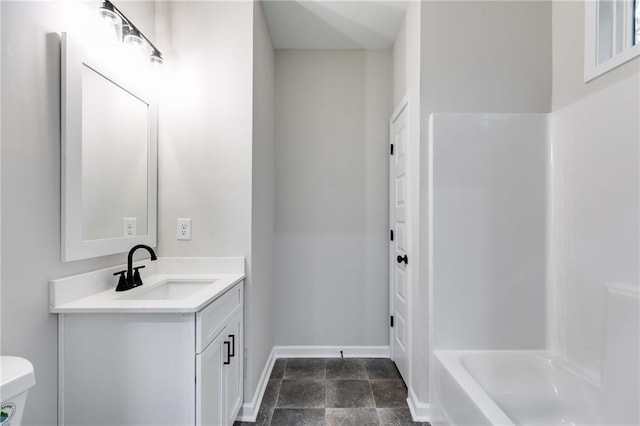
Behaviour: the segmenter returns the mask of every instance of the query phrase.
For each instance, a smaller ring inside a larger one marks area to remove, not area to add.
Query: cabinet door
[[[243,364],[243,310],[238,310],[229,320],[223,333],[226,340],[231,342],[230,347],[232,356],[229,357],[230,364],[224,366],[225,383],[226,387],[226,425],[233,425],[240,408],[242,402]]]
[[[228,365],[223,365],[223,361],[226,360],[227,350],[227,345],[223,344],[227,336],[224,329],[209,345],[201,354],[196,355],[196,425],[201,426],[224,426],[228,424],[225,409],[225,396],[224,381],[226,380],[224,367],[228,367]]]

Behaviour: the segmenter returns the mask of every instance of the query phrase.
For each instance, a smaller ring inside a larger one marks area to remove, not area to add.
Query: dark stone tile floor
[[[394,363],[388,359],[365,359],[343,358],[320,359],[316,358],[302,359],[280,359],[276,361],[263,398],[256,423],[235,422],[234,426],[365,426],[373,425],[386,426],[424,425],[430,424],[412,422],[411,415],[406,403],[407,389]]]

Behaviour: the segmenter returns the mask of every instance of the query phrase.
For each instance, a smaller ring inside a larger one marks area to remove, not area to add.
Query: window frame
[[[598,64],[598,45],[599,23],[598,17],[600,0],[585,0],[585,31],[584,74],[584,83],[588,82],[625,63],[640,55],[640,43],[633,45],[633,22],[635,11],[635,2],[631,1],[624,2],[624,18],[623,22],[627,25],[631,24],[632,28],[628,30],[623,31],[623,34],[631,34],[631,46],[627,43],[621,52]]]

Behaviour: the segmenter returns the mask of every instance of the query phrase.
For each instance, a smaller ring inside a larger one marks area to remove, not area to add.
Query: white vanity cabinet
[[[223,330],[201,354],[196,355],[196,425],[232,425],[238,413],[242,400],[242,364],[241,347],[239,338],[242,330],[242,312],[237,312],[228,322]]]
[[[209,306],[196,314],[196,425],[232,425],[238,413],[242,401],[243,347],[241,338],[243,326],[243,310],[237,308],[236,292],[223,296],[217,304]],[[222,317],[226,317],[225,322],[220,321]]]
[[[128,425],[179,426],[186,425],[231,426],[237,416],[242,400],[243,352],[243,282],[239,281],[198,312],[119,312],[99,313],[93,312],[59,313],[59,425]]]

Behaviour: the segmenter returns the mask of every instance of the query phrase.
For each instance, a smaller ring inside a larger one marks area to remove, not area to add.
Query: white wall
[[[159,252],[166,256],[251,256],[251,242],[252,92],[252,49],[253,39],[252,24],[253,6],[251,2],[194,2],[169,2],[167,13],[169,33],[165,67],[165,88],[159,108]],[[177,241],[176,236],[176,220],[180,217],[192,217],[192,241]]]
[[[157,5],[156,0],[117,0],[111,2],[129,18],[135,25],[141,31],[162,51],[164,51],[164,45],[159,44],[159,39],[156,30],[156,11]],[[87,3],[93,3],[99,6],[102,2],[99,0],[87,0]]]
[[[488,349],[544,349],[546,342],[546,247],[547,123],[545,114],[435,114],[432,126],[432,181],[434,265],[433,350]]]
[[[391,111],[391,57],[389,51],[333,51],[279,50],[276,54],[276,281],[274,299],[275,345],[388,345],[388,121]]]
[[[271,347],[271,243],[273,236],[273,162],[270,152],[273,146],[273,112],[268,110],[273,101],[273,61],[270,44],[259,6],[250,1],[226,2],[180,2],[159,4],[161,27],[170,46],[166,56],[166,90],[160,105],[159,212],[159,254],[166,256],[246,256],[247,266],[245,289],[245,402],[251,401]],[[192,241],[177,241],[175,237],[177,217],[192,217]]]
[[[546,1],[430,1],[423,4],[422,15],[422,73],[423,103],[429,112],[549,112],[551,98],[551,3]]]
[[[60,44],[54,33],[75,28],[77,23],[74,19],[85,8],[82,2],[18,2],[4,1],[0,3],[2,10],[2,267],[1,298],[2,308],[1,353],[22,356],[32,361],[35,367],[36,385],[30,392],[23,425],[55,425],[57,414],[57,317],[48,313],[48,280],[115,265],[125,261],[124,254],[64,264],[60,261]],[[153,17],[154,4],[140,2],[129,7],[139,16]],[[153,37],[155,28],[152,24],[144,29],[148,36]],[[100,3],[89,2],[93,7]]]
[[[552,347],[590,374],[599,377],[604,347],[603,339],[612,331],[607,323],[605,307],[605,285],[614,283],[639,288],[640,248],[639,224],[640,212],[640,159],[638,118],[640,114],[640,77],[636,75],[552,113],[553,174],[554,190],[552,194],[553,212],[552,244],[556,249],[553,253],[555,327],[551,329]]]

